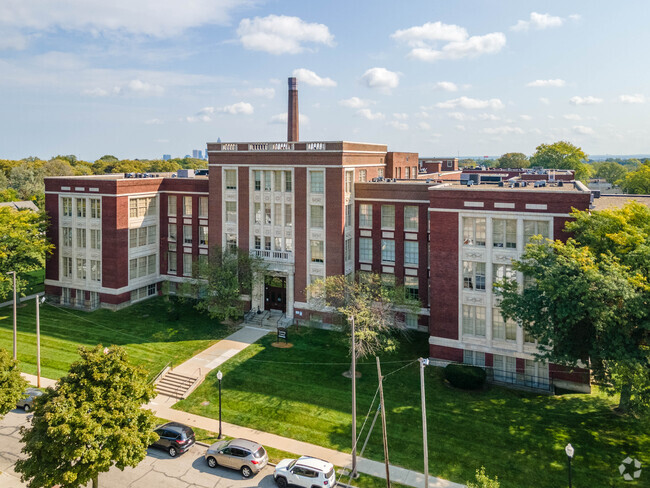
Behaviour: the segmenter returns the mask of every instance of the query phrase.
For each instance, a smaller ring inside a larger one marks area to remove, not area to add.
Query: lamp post
[[[574,455],[575,451],[573,447],[570,443],[565,447],[565,451],[567,455],[568,461],[568,479],[569,485],[568,483],[569,488],[572,488],[571,469],[571,461]]]
[[[223,373],[219,370],[217,373],[217,377],[219,384],[219,430],[218,439],[221,439],[222,435],[222,411],[221,390],[221,382],[223,377]]]
[[[17,361],[17,305],[16,282],[16,271],[11,271],[6,274],[13,274],[13,359]]]

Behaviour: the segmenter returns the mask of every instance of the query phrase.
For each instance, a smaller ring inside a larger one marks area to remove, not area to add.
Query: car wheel
[[[173,446],[170,446],[168,450],[170,457],[176,457],[178,453],[177,448]]]
[[[26,413],[27,412],[30,410],[30,406],[27,404],[26,403],[23,407],[23,409]]]
[[[210,468],[216,468],[218,465],[218,463],[214,457],[208,457],[207,459],[207,463]]]
[[[286,488],[288,487],[288,483],[285,477],[277,477],[275,480],[276,484],[278,487],[279,488]]]
[[[245,465],[241,467],[241,473],[244,478],[248,478],[252,475],[252,471],[250,467],[246,465]]]

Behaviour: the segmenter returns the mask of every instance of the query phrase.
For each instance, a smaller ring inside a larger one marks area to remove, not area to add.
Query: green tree
[[[157,160],[153,160],[155,161],[151,161],[147,167],[147,171],[152,172],[175,172],[179,169],[181,169],[181,165],[174,161],[168,160],[170,161]]]
[[[620,185],[624,192],[634,194],[650,194],[650,165],[646,164],[642,164],[637,171],[634,171],[626,174]]]
[[[383,352],[395,351],[399,344],[399,340],[406,329],[404,322],[400,319],[406,313],[416,313],[420,306],[419,300],[410,297],[404,286],[392,286],[385,283],[378,274],[363,274],[355,276],[351,274],[346,276],[340,275],[326,277],[324,280],[318,280],[307,288],[311,303],[323,310],[334,310],[340,323],[344,327],[346,344],[350,342],[351,330],[350,318],[354,317],[357,359]]]
[[[504,316],[518,321],[526,331],[536,338],[540,346],[539,358],[570,366],[577,366],[579,361],[590,367],[596,380],[607,392],[620,394],[619,410],[643,410],[650,407],[650,286],[650,208],[632,202],[621,209],[590,212],[573,211],[573,220],[565,228],[575,236],[564,243],[559,241],[529,245],[520,260],[514,263],[514,268],[533,280],[520,294],[515,282],[499,283],[503,297],[501,308]]]
[[[248,251],[237,248],[223,248],[219,246],[214,246],[205,259],[201,258],[194,263],[193,270],[193,278],[179,286],[179,295],[195,301],[195,308],[200,311],[205,312],[212,318],[222,321],[230,319],[240,318],[244,312],[244,303],[241,299],[241,295],[251,295],[255,279],[262,279],[266,266],[262,259],[251,255]]]
[[[44,185],[43,174],[41,170],[28,163],[12,168],[9,173],[9,186],[17,191],[20,198],[26,200],[32,199],[35,196],[44,193]]]
[[[618,184],[617,182],[625,177],[627,173],[627,169],[619,163],[615,162],[604,162],[600,163],[594,163],[593,167],[595,171],[594,176],[597,178],[605,179],[608,182],[612,184]]]
[[[6,350],[0,348],[0,419],[9,411],[15,408],[17,403],[23,396],[27,383],[22,377],[17,361],[15,361]]]
[[[530,162],[526,156],[522,153],[506,153],[501,156],[497,161],[497,167],[506,169],[514,168],[527,168],[530,166]]]
[[[55,389],[50,389],[36,402],[31,428],[21,428],[22,440],[25,445],[22,450],[28,457],[16,463],[15,469],[30,488],[59,485],[63,488],[73,488],[84,486],[91,481],[97,488],[99,474],[115,466],[122,470],[128,466],[134,467],[145,458],[148,446],[156,440],[157,436],[153,431],[155,420],[152,412],[141,408],[155,396],[154,387],[148,383],[146,370],[131,364],[124,349],[116,346],[105,348],[99,345],[91,349],[79,347],[81,359],[72,364],[68,375],[60,379]]]
[[[566,141],[561,141],[551,144],[542,144],[537,147],[536,151],[530,159],[531,166],[537,166],[549,169],[566,169],[575,170],[575,180],[586,180],[590,176],[592,169],[586,162],[588,158],[582,149]]]
[[[6,298],[12,290],[12,277],[6,274],[11,271],[17,271],[17,289],[19,293],[28,284],[19,274],[43,268],[46,254],[51,252],[53,246],[45,240],[46,219],[43,212],[37,213],[27,210],[16,210],[9,207],[0,207],[0,297]]]
[[[44,177],[57,176],[70,176],[74,175],[74,171],[72,166],[67,160],[61,159],[52,159],[44,164],[42,168],[42,173]]]
[[[472,482],[467,482],[467,488],[500,488],[500,484],[497,476],[493,480],[489,478],[485,472],[485,468],[482,466],[481,468],[476,470],[475,479],[476,483]]]

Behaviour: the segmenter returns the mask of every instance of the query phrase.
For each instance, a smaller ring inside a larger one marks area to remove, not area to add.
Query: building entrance
[[[278,310],[283,312],[281,313],[286,313],[286,277],[270,276],[265,276],[265,310]]]

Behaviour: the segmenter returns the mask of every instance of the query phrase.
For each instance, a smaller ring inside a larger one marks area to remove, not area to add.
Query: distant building
[[[171,155],[169,154],[163,154],[162,158],[165,162],[166,161],[171,159]]]
[[[0,202],[0,207],[10,207],[16,210],[30,210],[36,212],[40,211],[33,201],[13,201],[11,202]]]
[[[202,150],[200,150],[194,149],[192,152],[192,157],[196,159],[204,159]]]

